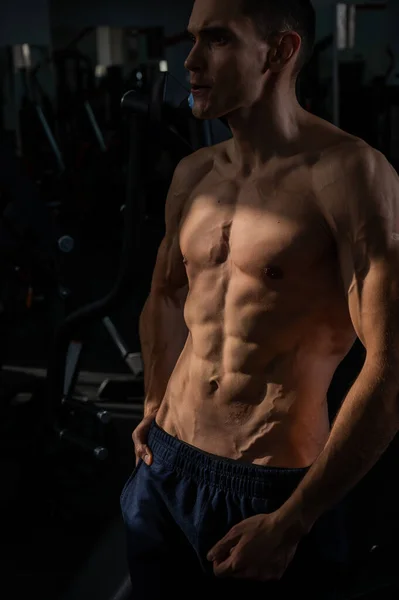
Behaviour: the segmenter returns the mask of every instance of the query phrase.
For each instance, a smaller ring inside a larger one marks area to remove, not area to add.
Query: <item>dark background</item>
[[[77,334],[84,342],[78,385],[99,406],[97,394],[100,381],[117,376],[130,384],[126,409],[112,409],[112,423],[103,428],[78,412],[62,413],[63,426],[108,447],[108,459],[99,462],[77,445],[55,439],[48,403],[48,368],[56,354],[55,345],[59,325],[74,309],[104,297],[115,285],[121,259],[129,145],[127,122],[121,118],[120,95],[138,81],[136,74],[142,74],[148,87],[162,60],[171,75],[167,99],[175,108],[187,96],[188,80],[183,64],[191,46],[177,37],[186,28],[192,4],[184,0],[167,3],[161,0],[3,0],[0,8],[0,226],[10,199],[18,231],[18,251],[0,228],[0,328],[0,470],[2,474],[0,499],[1,559],[0,595],[12,600],[40,594],[41,599],[110,600],[125,572],[124,541],[119,512],[119,494],[134,464],[131,432],[140,418],[142,380],[133,376],[98,318]],[[314,57],[299,80],[298,93],[301,103],[314,113],[359,136],[384,153],[397,170],[399,165],[399,0],[357,7],[355,44],[334,54],[334,2],[317,0],[317,42]],[[132,275],[121,299],[108,313],[132,353],[140,353],[138,319],[148,292],[157,249],[163,234],[165,194],[180,150],[154,126],[139,142],[143,156],[155,155],[154,172],[146,173],[146,213],[139,247],[134,249]],[[397,439],[351,497],[357,518],[350,517],[355,540],[353,546],[365,552],[374,544],[392,543],[397,531]],[[338,370],[329,392],[330,412],[333,416],[364,362],[364,350],[358,342]],[[66,163],[66,174],[61,175],[36,111],[39,105],[50,126]],[[106,155],[101,154],[81,110],[85,100],[89,101],[108,147]],[[47,246],[36,250],[49,231],[49,251],[56,254],[57,276],[53,282],[35,252],[47,253]],[[40,64],[32,87],[27,81],[20,57],[29,50],[31,69]],[[69,47],[80,58],[77,72],[72,59],[57,65],[53,58]],[[75,245],[72,253],[60,253],[57,244],[62,235],[72,235]],[[334,55],[338,58],[339,122],[334,107]],[[211,123],[215,142],[229,134],[220,123]],[[115,404],[127,399],[118,387],[111,400]],[[135,40],[127,53],[126,32],[133,32]],[[34,291],[32,308],[25,308],[30,287]],[[61,398],[52,398],[58,412]]]

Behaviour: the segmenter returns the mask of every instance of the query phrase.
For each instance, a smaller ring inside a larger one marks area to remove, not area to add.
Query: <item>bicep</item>
[[[185,180],[185,170],[184,161],[177,166],[167,197],[165,207],[165,235],[159,247],[152,279],[152,283],[151,287],[152,291],[158,291],[173,295],[188,285],[187,275],[180,247],[180,241],[179,237],[181,218],[187,195]]]
[[[369,260],[367,267],[360,272],[354,272],[348,287],[348,303],[351,319],[356,333],[370,355],[389,355],[396,354],[399,340],[399,266],[398,253],[394,252],[384,257]]]
[[[396,354],[399,338],[399,244],[396,233],[399,213],[399,191],[398,178],[387,161],[381,155],[373,156],[367,172],[356,173],[351,188],[354,193],[354,198],[347,198],[351,208],[346,223],[346,235],[342,231],[340,248],[341,262],[341,273],[347,293],[350,313],[355,330],[369,354]]]
[[[166,234],[162,241],[158,250],[157,257],[153,274],[151,287],[151,291],[165,293],[168,295],[178,295],[179,291],[186,287],[188,283],[186,270],[184,265],[177,233],[175,236]]]
[[[213,159],[207,148],[204,148],[182,159],[175,170],[166,201],[165,210],[165,236],[159,248],[153,276],[152,290],[159,290],[181,303],[188,292],[188,279],[183,257],[180,247],[180,230],[183,212],[190,194],[197,184],[213,165]]]

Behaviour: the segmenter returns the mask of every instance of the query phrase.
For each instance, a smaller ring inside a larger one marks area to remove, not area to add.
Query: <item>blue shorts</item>
[[[280,581],[258,582],[229,578],[214,577],[212,565],[206,558],[207,553],[234,525],[256,514],[274,512],[285,502],[309,469],[266,467],[248,464],[206,453],[169,435],[154,422],[149,433],[148,444],[153,454],[153,464],[149,467],[141,460],[125,485],[121,497],[121,506],[127,534],[127,555],[133,590],[133,598],[155,600],[170,594],[175,598],[202,598],[205,593],[219,591],[230,599],[249,593],[260,594],[269,600],[286,597],[288,590],[296,597],[300,591],[319,600],[335,597],[333,590],[336,574],[347,561],[348,551],[343,515],[338,508],[327,512],[318,520],[309,534],[300,543],[294,558]]]

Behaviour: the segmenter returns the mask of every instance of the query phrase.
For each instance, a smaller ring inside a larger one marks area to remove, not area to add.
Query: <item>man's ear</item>
[[[267,59],[267,68],[273,72],[279,72],[298,55],[301,45],[301,37],[296,32],[290,31],[282,33],[272,36],[269,42],[270,46]]]

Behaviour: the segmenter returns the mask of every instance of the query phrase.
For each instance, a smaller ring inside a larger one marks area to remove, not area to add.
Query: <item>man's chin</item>
[[[214,120],[225,116],[225,112],[216,111],[212,106],[202,107],[199,106],[197,107],[194,105],[192,113],[195,118],[199,120]]]
[[[195,104],[192,110],[192,113],[195,118],[201,120],[208,120],[212,118],[211,113],[212,112],[209,107],[195,106]]]

